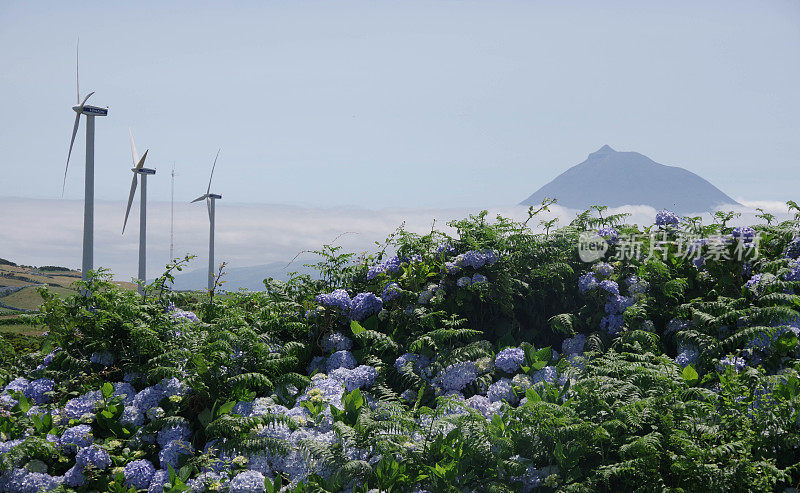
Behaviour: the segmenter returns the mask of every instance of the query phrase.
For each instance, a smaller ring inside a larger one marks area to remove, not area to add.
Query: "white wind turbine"
[[[215,200],[221,199],[222,195],[210,193],[210,189],[213,177],[215,167],[220,150],[218,150],[213,164],[208,186],[206,193],[192,201],[192,203],[205,199],[207,206],[210,224],[209,245],[208,274],[208,290],[210,291],[214,289],[214,274],[215,270],[214,261],[214,242],[215,220]]]
[[[124,233],[128,218],[135,194],[139,177],[141,177],[140,204],[139,239],[139,251],[138,278],[142,283],[146,281],[146,230],[147,176],[155,174],[157,170],[143,167],[149,150],[146,150],[143,156],[139,158],[134,142],[132,132],[129,128],[131,144],[132,159],[134,167],[131,169],[133,176],[122,231]],[[143,293],[142,285],[140,285],[139,292]]]
[[[108,116],[108,109],[85,104],[86,102],[95,92],[89,92],[81,102],[80,96],[78,58],[79,44],[76,48],[76,71],[77,105],[72,107],[76,113],[72,135],[65,169],[64,180],[62,187],[62,197],[64,192],[69,161],[82,114],[86,116],[86,154],[85,177],[83,246],[82,259],[82,279],[86,280],[89,271],[93,269],[93,240],[94,218],[94,152],[95,116]]]

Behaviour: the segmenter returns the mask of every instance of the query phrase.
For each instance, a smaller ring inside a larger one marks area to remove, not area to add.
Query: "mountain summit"
[[[590,154],[585,161],[572,167],[542,187],[520,204],[527,205],[539,204],[545,197],[556,198],[561,206],[577,209],[586,209],[593,205],[605,205],[611,207],[627,205],[647,205],[659,209],[668,209],[680,214],[707,212],[725,204],[738,205],[738,203],[706,180],[687,170],[679,167],[662,165],[641,154],[634,152],[617,152],[607,144]]]

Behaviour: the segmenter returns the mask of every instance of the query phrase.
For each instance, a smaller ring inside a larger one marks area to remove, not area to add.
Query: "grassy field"
[[[1,298],[0,299],[4,304],[13,307],[28,310],[37,310],[43,301],[38,291],[38,287],[31,286]],[[62,297],[67,297],[76,294],[77,291],[65,288],[49,286],[48,290]]]

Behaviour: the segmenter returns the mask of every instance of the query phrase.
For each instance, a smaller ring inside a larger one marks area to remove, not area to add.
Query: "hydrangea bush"
[[[147,287],[145,297],[117,289],[102,270],[80,284],[90,294],[62,300],[45,291],[40,321],[50,329],[39,351],[21,355],[3,348],[0,366],[0,491],[296,491],[628,491],[636,489],[682,491],[775,491],[800,484],[799,425],[800,252],[796,221],[729,228],[724,217],[709,226],[664,210],[653,219],[659,234],[668,238],[721,236],[728,256],[686,256],[674,245],[661,256],[582,263],[576,252],[580,232],[595,231],[615,248],[623,237],[644,231],[597,206],[581,214],[569,226],[541,234],[506,218],[489,221],[485,212],[450,224],[452,237],[436,231],[422,236],[399,230],[375,256],[346,254],[329,245],[320,250],[319,279],[300,275],[285,283],[265,280],[265,290],[208,297],[169,292],[161,282]],[[733,254],[739,241],[761,246],[760,258],[738,261]]]

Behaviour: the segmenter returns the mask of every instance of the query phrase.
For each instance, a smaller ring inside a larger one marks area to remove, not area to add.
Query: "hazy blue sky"
[[[301,2],[114,2],[0,2],[0,88],[4,109],[0,124],[3,197],[59,198],[75,102],[75,39],[81,34],[81,92],[97,91],[91,102],[110,106],[110,116],[97,122],[97,198],[123,201],[130,183],[128,129],[132,126],[140,152],[150,147],[150,164],[160,171],[149,183],[153,200],[169,200],[169,164],[178,163],[177,199],[189,200],[203,192],[214,153],[222,147],[214,188],[229,201],[325,206],[347,204],[365,207],[473,207],[514,204],[603,144],[648,155],[658,162],[683,166],[704,176],[733,197],[754,200],[799,199],[800,1],[718,2],[349,1]],[[70,168],[66,198],[82,198],[83,129]]]

